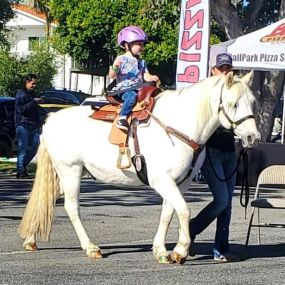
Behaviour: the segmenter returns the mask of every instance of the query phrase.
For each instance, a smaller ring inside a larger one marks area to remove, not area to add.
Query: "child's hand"
[[[156,83],[160,82],[160,81],[159,77],[155,75],[151,75],[150,73],[145,73],[144,76],[144,80],[148,82],[156,82]]]
[[[113,67],[117,69],[119,69],[121,65],[122,61],[121,63],[121,60],[117,59],[116,58],[113,64]]]
[[[152,75],[148,78],[151,79],[148,81],[158,82],[160,80],[158,76],[154,75]]]
[[[111,79],[115,78],[119,70],[122,63],[122,61],[121,60],[116,58],[112,65],[110,67],[109,72],[109,76]]]

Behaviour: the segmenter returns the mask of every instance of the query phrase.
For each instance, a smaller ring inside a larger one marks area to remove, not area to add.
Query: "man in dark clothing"
[[[36,88],[37,80],[37,76],[33,74],[28,74],[25,78],[24,83],[24,87],[16,93],[15,110],[15,120],[16,134],[18,143],[17,166],[17,178],[28,178],[29,176],[27,172],[26,167],[33,158],[37,151],[39,143],[40,128],[41,126],[40,120],[39,107],[37,102],[37,98],[35,98],[34,89]]]
[[[216,225],[215,242],[213,252],[213,257],[215,261],[226,262],[239,260],[239,258],[230,252],[229,239],[229,232],[232,208],[232,199],[235,186],[236,178],[235,170],[237,163],[235,151],[235,142],[233,130],[228,130],[220,126],[209,139],[206,144],[207,150],[207,154],[203,165],[201,169],[204,176],[213,195],[213,201],[209,203],[206,207],[199,212],[195,218],[191,219],[190,224],[190,230],[191,242],[189,255],[194,255],[194,241],[197,235],[204,231],[216,218]],[[229,54],[221,53],[214,58],[211,71],[214,76],[222,76],[232,71],[232,58]]]

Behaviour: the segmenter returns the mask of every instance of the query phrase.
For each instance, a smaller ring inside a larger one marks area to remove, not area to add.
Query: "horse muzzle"
[[[260,141],[260,139],[261,137],[259,132],[256,133],[258,134],[252,134],[248,135],[244,138],[242,139],[242,143],[243,147],[250,148],[258,147],[257,146]]]

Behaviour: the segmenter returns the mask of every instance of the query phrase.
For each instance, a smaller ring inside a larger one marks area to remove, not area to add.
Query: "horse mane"
[[[235,75],[233,79],[232,85],[230,86],[233,91],[236,91],[231,93],[235,95],[236,96],[224,96],[227,98],[223,98],[224,102],[225,102],[231,107],[233,107],[241,97],[242,96],[246,96],[250,103],[253,103],[255,100],[255,98],[250,90],[249,86],[243,81],[241,77]]]
[[[212,107],[212,102],[213,88],[217,98],[220,91],[219,85],[221,85],[221,77],[212,76],[214,77],[209,77],[196,83],[191,86],[187,87],[183,87],[176,90],[167,90],[162,93],[158,98],[164,101],[164,99],[171,104],[172,108],[175,108],[175,105],[179,106],[180,114],[187,114],[191,113],[204,114],[199,116],[199,120],[195,119],[196,127],[200,129],[208,125],[209,119],[213,116],[215,111]],[[218,107],[218,101],[217,106],[216,111]]]

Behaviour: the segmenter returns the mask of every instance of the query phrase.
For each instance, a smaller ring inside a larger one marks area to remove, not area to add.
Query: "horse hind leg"
[[[23,246],[26,251],[36,251],[38,249],[36,243],[36,236],[37,235],[33,234],[27,237],[26,238],[23,243]]]
[[[86,251],[88,257],[97,259],[102,257],[101,251],[99,247],[93,244],[90,240],[84,228],[80,219],[79,210],[79,202],[80,182],[81,178],[82,168],[77,166],[73,166],[69,175],[65,175],[65,177],[61,178],[61,186],[65,196],[64,203],[64,207],[79,238],[82,249]],[[76,172],[79,175],[75,175]]]

